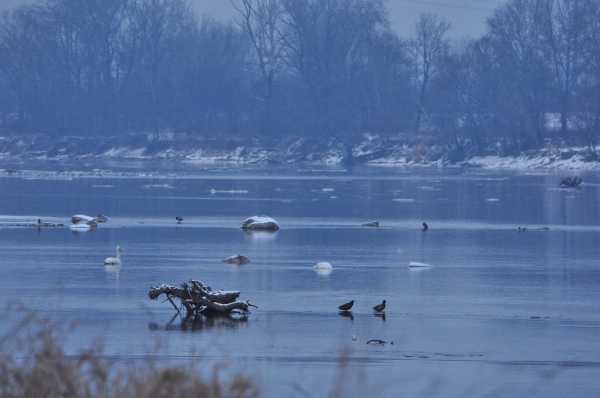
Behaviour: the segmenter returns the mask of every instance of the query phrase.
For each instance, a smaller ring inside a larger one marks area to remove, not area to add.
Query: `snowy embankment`
[[[41,135],[0,137],[0,159],[72,160],[89,159],[175,160],[197,164],[264,165],[277,164],[281,165],[306,164],[329,166],[346,165],[364,165],[384,167],[477,167],[489,169],[527,170],[536,169],[583,170],[600,170],[600,163],[587,148],[542,149],[517,156],[500,156],[489,154],[462,159],[453,154],[453,149],[439,145],[416,142],[408,136],[381,137],[372,133],[344,140],[333,138],[297,138],[265,139],[252,137],[226,138],[220,139],[182,135],[151,135],[139,134],[115,137],[65,137],[57,138]]]
[[[591,159],[588,150],[583,148],[569,148],[559,151],[544,151],[516,156],[508,156],[504,157],[491,155],[487,156],[479,156],[473,157],[462,164],[469,167],[479,167],[489,169],[524,170],[547,169],[545,170],[589,171],[600,170],[600,161]]]

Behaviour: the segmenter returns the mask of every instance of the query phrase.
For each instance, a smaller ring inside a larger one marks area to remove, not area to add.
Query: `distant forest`
[[[0,131],[4,134],[44,133],[59,136],[91,136],[170,131],[216,137],[255,136],[269,139],[288,136],[333,136],[342,139],[369,132],[386,136],[401,134],[445,144],[478,148],[501,147],[507,153],[545,146],[548,142],[595,147],[600,133],[600,0],[511,0],[488,16],[486,33],[480,38],[458,41],[449,39],[450,24],[441,16],[426,13],[416,22],[413,37],[399,37],[389,26],[385,0],[232,0],[237,14],[231,23],[218,22],[208,17],[198,18],[185,0],[45,0],[7,12],[0,21]]]

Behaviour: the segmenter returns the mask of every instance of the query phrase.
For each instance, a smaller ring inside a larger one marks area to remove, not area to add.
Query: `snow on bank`
[[[269,157],[269,154],[267,150],[255,149],[248,149],[240,146],[231,151],[214,151],[203,149],[199,149],[185,156],[185,161],[189,163],[198,164],[217,164],[221,163],[238,164],[252,164],[261,163],[267,161]]]
[[[487,156],[483,156],[473,157],[462,164],[469,167],[479,167],[487,169],[524,170],[541,169],[545,169],[581,171],[591,171],[600,170],[600,162],[586,160],[583,155],[577,154],[564,159],[559,156],[554,156],[545,154],[541,154],[536,156],[530,156],[524,155],[513,157]]]
[[[600,170],[600,161],[591,155],[588,148],[578,147],[566,147],[561,149],[549,148],[532,151],[516,156],[501,156],[497,155],[475,156],[461,162],[450,162],[445,155],[435,160],[429,160],[423,157],[414,157],[410,149],[403,148],[390,155],[370,160],[365,163],[370,166],[411,168],[420,167],[438,168],[459,167],[474,167],[486,169],[511,170],[515,171],[538,170],[594,171]],[[600,148],[596,148],[596,153],[600,153]]]
[[[428,168],[432,168],[455,167],[456,165],[445,161],[441,159],[435,161],[419,160],[413,160],[408,158],[404,156],[396,157],[391,156],[391,157],[380,158],[376,159],[366,162],[367,166],[386,167],[393,167],[416,168],[422,167]]]
[[[463,161],[453,160],[461,158],[462,152],[439,144],[426,144],[400,135],[385,137],[374,134],[364,134],[359,137],[346,137],[342,140],[334,137],[323,137],[315,138],[301,137],[270,140],[259,137],[238,137],[220,138],[200,137],[161,141],[150,140],[143,134],[112,137],[63,137],[59,139],[50,136],[0,137],[0,159],[31,160],[83,160],[98,159],[149,160],[168,159],[203,165],[225,165],[233,166],[256,165],[295,165],[300,164],[335,168],[341,165],[360,165],[399,168],[427,168],[476,167],[488,169],[527,170],[600,170],[600,161],[585,147],[548,147],[517,156],[505,157],[493,155],[473,157]],[[595,152],[600,153],[600,146]]]
[[[102,157],[112,159],[148,159],[151,158],[144,153],[146,152],[145,148],[136,148],[134,149],[126,147],[114,147],[99,155]]]

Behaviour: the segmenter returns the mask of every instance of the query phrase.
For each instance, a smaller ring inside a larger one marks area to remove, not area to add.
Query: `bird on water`
[[[429,227],[427,223],[425,222],[423,222],[422,225],[422,231],[424,232],[428,231]]]
[[[184,220],[183,217],[179,216],[178,216],[175,218],[177,222],[177,224],[181,224],[183,221]]]
[[[121,265],[121,258],[122,250],[121,248],[118,244],[116,247],[116,253],[115,257],[109,257],[104,260],[104,265],[113,266],[117,266]]]
[[[377,305],[373,307],[373,310],[378,313],[381,313],[385,311],[386,305],[386,300],[383,300],[382,303]]]
[[[341,305],[338,307],[340,311],[350,311],[353,306],[354,302],[354,300],[351,301]]]

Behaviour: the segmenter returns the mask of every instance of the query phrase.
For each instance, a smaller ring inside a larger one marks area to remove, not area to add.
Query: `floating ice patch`
[[[92,188],[101,189],[107,189],[116,187],[114,185],[106,184],[96,184],[91,186]]]
[[[232,195],[239,194],[247,194],[250,192],[247,190],[217,190],[213,188],[209,190],[209,191],[211,195],[220,194],[228,194]]]
[[[419,189],[425,191],[438,191],[439,189],[432,186],[420,186]]]
[[[402,203],[414,203],[415,201],[415,199],[411,198],[396,198],[392,199],[393,202]]]
[[[276,220],[270,217],[266,216],[255,216],[245,219],[242,223],[241,228],[245,230],[254,231],[276,231],[280,229],[280,227]]]
[[[50,172],[45,174],[42,173],[38,174],[34,173],[22,175],[22,179],[27,180],[37,180],[60,181],[72,181],[73,177],[69,174],[57,173]]]
[[[333,266],[328,262],[319,262],[313,266],[313,270],[320,275],[327,275],[331,274],[333,270]]]
[[[175,188],[171,185],[169,184],[147,184],[143,186],[143,188],[148,189],[171,189]]]
[[[498,198],[488,198],[487,197],[486,202],[491,203],[496,203],[500,202],[500,199]]]
[[[324,192],[333,192],[336,190],[333,188],[322,188],[321,191]]]
[[[336,199],[339,197],[337,196],[333,195],[328,198],[330,199]]]

